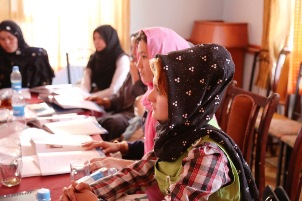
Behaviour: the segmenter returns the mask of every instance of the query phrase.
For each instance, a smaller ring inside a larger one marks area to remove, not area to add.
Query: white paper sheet
[[[65,121],[46,123],[45,126],[46,128],[53,133],[58,134],[80,135],[85,135],[104,134],[108,132],[94,119],[90,118],[85,118],[87,119],[76,119]]]
[[[71,160],[79,159],[83,158],[89,160],[93,158],[102,157],[106,155],[100,150],[84,151],[79,144],[92,140],[91,136],[87,135],[57,135],[51,134],[41,129],[33,128],[28,128],[20,133],[20,139],[22,150],[22,158],[23,162],[22,177],[26,177],[44,175],[50,175],[68,173],[70,172],[69,164]]]

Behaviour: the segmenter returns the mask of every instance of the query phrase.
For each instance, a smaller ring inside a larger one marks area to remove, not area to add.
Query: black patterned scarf
[[[235,67],[230,53],[222,46],[215,44],[202,44],[186,50],[171,52],[166,55],[156,55],[161,60],[162,66],[166,71],[168,87],[168,109],[169,117],[167,122],[160,124],[157,128],[157,136],[154,148],[155,154],[163,161],[174,161],[181,155],[197,140],[204,136],[209,135],[211,139],[223,145],[227,151],[239,174],[241,189],[245,189],[241,192],[243,200],[251,200],[258,196],[258,191],[254,182],[253,176],[238,147],[230,137],[222,131],[208,124],[209,120],[213,117],[221,102],[221,100],[228,85],[233,78]]]

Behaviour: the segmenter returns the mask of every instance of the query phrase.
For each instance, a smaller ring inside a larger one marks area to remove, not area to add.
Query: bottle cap
[[[42,200],[49,201],[50,199],[50,190],[45,188],[42,188],[38,190],[37,193],[37,199],[38,201]]]
[[[19,67],[17,66],[13,66],[13,71],[19,70]]]

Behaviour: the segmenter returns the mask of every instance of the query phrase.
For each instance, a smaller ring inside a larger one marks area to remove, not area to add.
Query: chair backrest
[[[240,94],[234,97],[230,96],[226,96],[220,108],[224,114],[219,115],[219,120],[221,129],[228,133],[236,143],[241,150],[245,150],[249,148],[245,146],[250,139],[251,133],[250,125],[252,121],[251,115],[254,111],[255,104],[253,99],[249,96],[245,94]],[[249,160],[248,156],[244,154],[245,160]]]
[[[287,56],[290,52],[290,50],[286,47],[284,48],[283,48],[279,54],[275,68],[272,82],[271,86],[271,90],[274,92],[276,92],[281,73],[284,66],[285,61]]]
[[[236,87],[236,81],[234,81],[229,86],[226,92],[221,105],[216,114],[217,120],[222,129],[228,133],[231,136],[241,149],[243,155],[250,166],[254,173],[256,183],[261,196],[265,186],[265,158],[268,133],[269,127],[274,113],[278,104],[279,98],[279,94],[274,93],[267,97]],[[261,115],[260,121],[258,126],[257,132],[255,132],[256,122],[258,115]]]
[[[280,79],[281,77],[285,62],[285,61],[287,57],[290,53],[290,50],[286,47],[284,47],[280,52],[277,60],[276,65],[273,69],[273,74],[272,76],[273,78],[270,85],[268,87],[267,92],[267,96],[272,93],[278,93],[280,94],[280,98],[278,106],[276,112],[285,116],[289,117],[289,102],[290,98],[287,93],[286,85],[285,84],[282,86],[278,84],[283,83]]]
[[[292,106],[292,108],[290,108],[291,112],[290,117],[294,120],[302,121],[302,108],[301,103],[300,86],[302,78],[302,63],[301,61],[298,74],[297,79],[295,92],[294,96],[294,100]]]
[[[67,74],[67,78],[68,84],[73,84],[77,82],[81,79],[83,75],[83,71],[87,64],[90,56],[91,56],[92,52],[93,51],[88,48],[78,48],[80,49],[70,50],[70,51],[66,53]]]
[[[301,173],[302,169],[302,128],[301,128],[298,135],[296,140],[292,151],[287,172],[287,177],[285,185],[285,189],[289,196],[291,200],[292,201],[298,201],[300,196],[302,184],[302,177]]]

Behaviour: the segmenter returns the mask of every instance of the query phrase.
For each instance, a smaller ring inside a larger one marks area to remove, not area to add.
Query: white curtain
[[[4,5],[8,7],[0,10],[10,10],[1,16],[1,20],[8,19],[14,20],[20,25],[27,43],[32,46],[42,47],[47,50],[52,67],[56,70],[66,66],[66,52],[78,49],[88,49],[95,50],[93,45],[92,34],[93,30],[97,27],[104,24],[111,24],[118,32],[121,43],[125,51],[128,51],[129,43],[129,0],[91,0],[87,1],[71,0],[0,0],[0,5]]]

